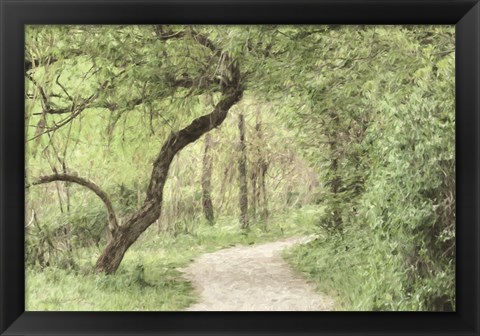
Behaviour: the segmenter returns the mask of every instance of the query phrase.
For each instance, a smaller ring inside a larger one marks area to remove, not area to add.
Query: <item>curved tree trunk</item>
[[[210,152],[212,144],[211,136],[207,133],[205,136],[205,146],[203,159],[202,176],[202,204],[205,217],[209,223],[214,224],[214,213],[212,201],[211,196],[211,190],[212,168],[213,163],[212,161],[212,157]]]
[[[172,133],[166,141],[154,163],[149,186],[147,190],[147,196],[143,206],[138,211],[128,218],[108,243],[97,261],[95,268],[96,272],[104,272],[108,274],[114,273],[120,264],[126,251],[150,225],[158,219],[161,213],[164,186],[167,178],[169,168],[174,157],[179,151],[189,144],[193,142],[212,129],[218,126],[223,122],[227,115],[228,110],[241,99],[243,92],[243,88],[239,85],[235,85],[223,94],[225,95],[215,107],[212,113],[195,119],[189,126],[177,132]]]
[[[87,179],[77,176],[73,174],[68,174],[65,173],[61,174],[55,174],[46,176],[42,176],[37,179],[32,185],[38,185],[52,182],[56,181],[60,181],[73,183],[84,186],[93,192],[101,199],[105,206],[107,211],[108,217],[108,228],[111,234],[113,234],[118,231],[119,227],[116,215],[111,201],[106,192],[93,182]]]

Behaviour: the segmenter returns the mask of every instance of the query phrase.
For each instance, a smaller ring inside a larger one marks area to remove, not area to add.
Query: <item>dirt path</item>
[[[300,276],[293,272],[281,256],[282,250],[299,243],[304,243],[312,238],[306,237],[296,237],[275,242],[249,246],[234,247],[203,255],[182,270],[198,291],[201,297],[200,302],[189,307],[188,311],[316,311],[331,310],[333,306],[332,300],[326,296],[316,293],[313,286]]]

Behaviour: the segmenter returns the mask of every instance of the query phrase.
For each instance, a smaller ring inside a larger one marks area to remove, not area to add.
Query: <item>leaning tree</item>
[[[60,129],[69,125],[92,108],[109,110],[112,115],[109,131],[113,130],[122,114],[141,105],[149,106],[150,119],[159,117],[166,119],[161,113],[154,111],[156,101],[168,98],[178,89],[184,91],[183,100],[196,95],[209,94],[215,96],[216,102],[209,113],[196,118],[183,128],[171,129],[153,163],[144,201],[137,210],[119,220],[108,194],[93,182],[65,169],[61,173],[54,169],[54,174],[37,177],[30,185],[61,181],[78,184],[94,192],[104,202],[108,215],[108,240],[95,265],[95,271],[111,274],[117,270],[127,250],[151,224],[161,216],[163,192],[172,160],[182,149],[223,123],[231,107],[241,100],[245,88],[244,77],[237,60],[230,51],[209,35],[207,28],[157,26],[101,27],[77,26],[61,27],[35,27],[31,37],[27,39],[25,70],[27,85],[27,98],[38,103],[39,112],[31,113],[39,116],[34,136],[26,140],[36,144],[43,137],[50,136]],[[68,88],[67,81],[77,82],[77,87],[82,87],[84,91],[74,92]],[[70,69],[68,79],[64,80],[66,69]],[[64,116],[60,121],[52,117]],[[79,71],[78,63],[84,64]],[[151,132],[155,131],[151,122]]]

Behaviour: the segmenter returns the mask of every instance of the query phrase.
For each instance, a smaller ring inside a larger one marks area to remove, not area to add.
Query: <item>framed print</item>
[[[109,0],[101,1],[1,1],[1,223],[1,286],[0,329],[2,335],[196,334],[445,335],[479,335],[479,161],[480,5],[474,0],[400,1],[252,1],[248,0],[214,1]]]

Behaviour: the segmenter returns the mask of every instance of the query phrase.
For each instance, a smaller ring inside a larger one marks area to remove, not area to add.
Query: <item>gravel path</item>
[[[249,246],[238,246],[203,255],[188,266],[182,269],[186,278],[190,280],[201,297],[200,302],[189,307],[188,311],[324,311],[333,309],[333,303],[331,299],[316,292],[313,286],[300,276],[292,271],[281,255],[281,251],[293,245],[308,242],[312,237],[296,237],[275,242]]]

